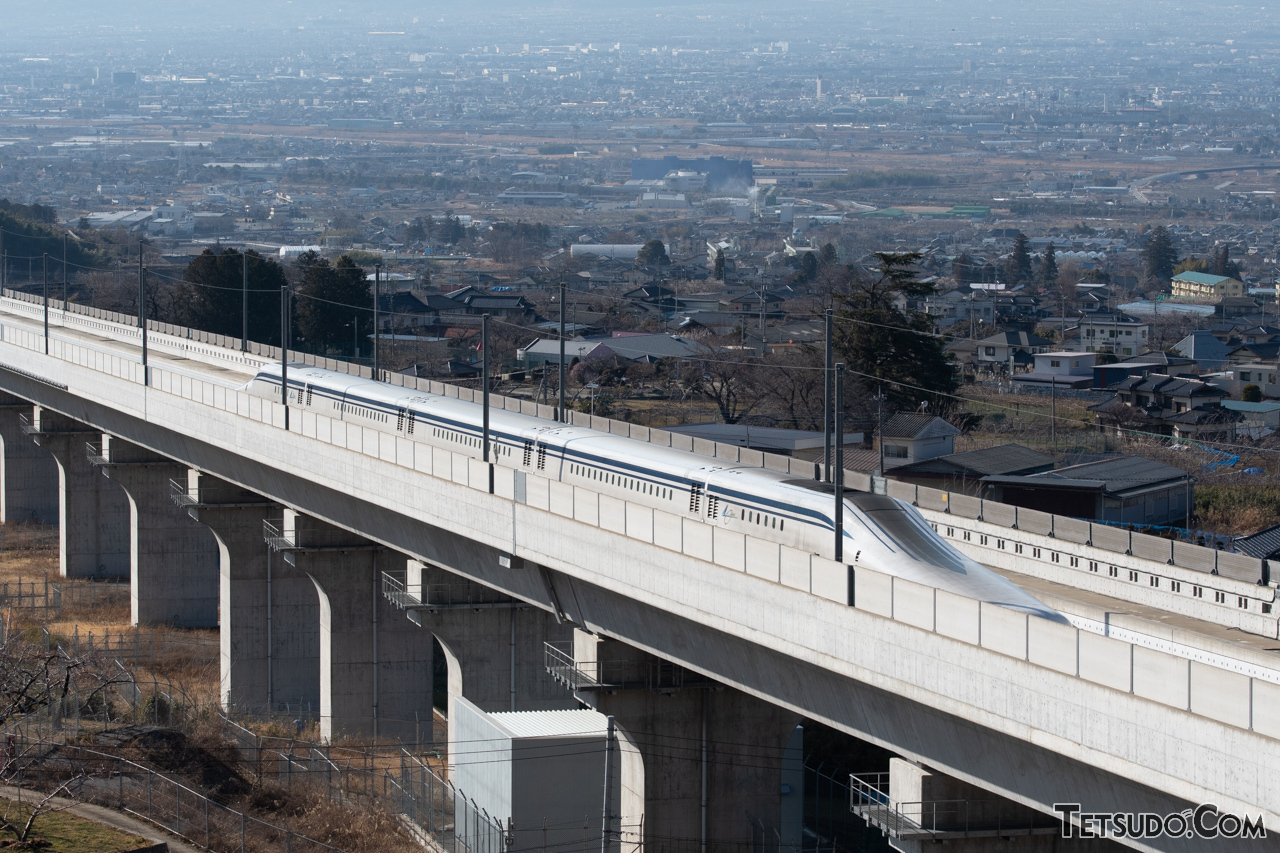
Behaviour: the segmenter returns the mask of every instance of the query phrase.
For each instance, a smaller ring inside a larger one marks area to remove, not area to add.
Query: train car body
[[[835,550],[835,500],[830,486],[778,472],[721,461],[677,449],[492,408],[490,412],[491,460],[498,465],[521,470],[833,559]],[[846,491],[843,518],[844,562],[1060,622],[1063,617],[1011,582],[964,555],[939,536],[915,508],[893,497]],[[288,405],[481,459],[483,455],[482,405],[298,364],[288,367]],[[267,399],[281,400],[281,370],[276,367],[262,369],[244,390]]]

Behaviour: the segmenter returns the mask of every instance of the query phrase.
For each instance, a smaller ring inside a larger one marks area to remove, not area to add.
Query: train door
[[[690,481],[688,511],[690,515],[706,520],[715,520],[719,518],[722,509],[720,497],[714,492],[709,483],[710,475],[721,468],[715,467],[696,468],[689,472]]]

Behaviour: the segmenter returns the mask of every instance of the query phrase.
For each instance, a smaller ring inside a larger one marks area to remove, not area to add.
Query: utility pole
[[[146,316],[146,275],[143,260],[143,245],[139,241],[138,274],[138,322],[141,335],[141,349],[144,385],[149,385],[148,354],[148,334]]]
[[[557,420],[564,423],[566,419],[565,404],[565,382],[566,320],[566,282],[562,276],[560,283],[559,348],[558,381],[558,397]]]
[[[43,257],[43,300],[44,304],[43,319],[45,346],[45,355],[49,354],[49,314],[48,273],[48,254],[46,252]]]
[[[280,348],[281,358],[281,403],[285,408],[285,429],[289,430],[288,385],[288,353],[290,294],[288,286],[284,284],[281,288]]]
[[[486,463],[490,463],[490,403],[489,398],[490,378],[488,353],[488,335],[490,314],[485,313],[482,317],[481,342],[480,346],[482,371],[482,459]]]
[[[835,364],[835,428],[837,436],[837,458],[835,462],[834,490],[835,508],[834,528],[835,538],[835,550],[834,559],[838,562],[843,562],[843,469],[843,438],[844,432],[843,411],[843,390],[842,392],[844,364],[843,362]]]
[[[1051,376],[1051,434],[1053,443],[1056,449],[1057,444],[1056,435],[1056,376]]]
[[[825,482],[832,482],[831,466],[832,462],[832,369],[833,353],[832,330],[832,309],[825,309],[825,349],[824,372],[824,406],[823,419],[824,441],[824,468],[823,473]]]
[[[379,308],[381,264],[376,264],[375,269],[375,278],[373,302],[373,356],[372,363],[374,380],[379,381],[379,358],[380,354],[379,347]]]
[[[606,746],[604,768],[604,797],[602,815],[602,828],[601,853],[610,853],[612,830],[612,823],[611,806],[613,782],[612,777],[613,754],[615,739],[615,718],[611,715],[607,717]]]
[[[884,396],[883,385],[882,383],[877,394],[877,401],[878,405],[877,416],[878,420],[877,435],[877,443],[879,458],[878,471],[880,476],[884,476],[884,460],[883,429],[884,425],[883,418],[883,400]]]
[[[248,334],[248,282],[247,261],[248,259],[247,250],[242,254],[242,343],[241,350],[247,352]]]

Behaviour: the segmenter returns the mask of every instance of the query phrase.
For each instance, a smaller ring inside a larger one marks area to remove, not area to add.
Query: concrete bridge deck
[[[235,390],[256,367],[272,358],[153,332],[149,366],[141,368],[136,329],[97,318],[90,327],[56,311],[48,339],[42,331],[42,308],[0,299],[0,388],[34,405],[264,498],[296,513],[518,599],[579,628],[678,664],[768,704],[833,726],[1042,812],[1057,802],[1082,802],[1085,810],[1172,812],[1203,801],[1280,826],[1280,781],[1272,771],[1280,754],[1280,684],[1260,672],[1249,674],[1074,627],[1062,626],[706,525],[502,465],[494,467],[441,447],[295,409],[286,423],[285,407]],[[1252,600],[1257,618],[1273,589],[1218,575],[1197,578]],[[1153,850],[1218,849],[1196,839],[1157,839],[1132,843]],[[988,522],[933,517],[935,523],[995,538]],[[1125,563],[1112,553],[1099,564]],[[1056,539],[1056,554],[1071,551]]]

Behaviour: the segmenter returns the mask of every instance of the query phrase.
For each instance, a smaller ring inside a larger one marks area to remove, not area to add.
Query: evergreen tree
[[[723,249],[717,249],[714,264],[714,279],[720,281],[725,281],[726,264]]]
[[[824,269],[835,266],[838,262],[838,253],[836,248],[833,244],[828,242],[821,247],[818,258],[818,264],[820,269]]]
[[[1032,264],[1028,248],[1028,239],[1024,233],[1020,232],[1015,236],[1013,249],[1009,255],[1005,265],[1005,275],[1007,283],[1012,286],[1020,284],[1030,280],[1032,276]]]
[[[236,338],[241,336],[243,326],[245,255],[233,248],[218,250],[208,249],[190,261],[183,275],[185,283],[179,290],[179,322],[183,325]],[[251,249],[247,254],[249,340],[263,343],[278,344],[280,327],[280,292],[287,282],[283,267],[273,259],[264,257]]]
[[[934,285],[919,280],[917,266],[922,256],[918,253],[875,253],[879,267],[875,275],[855,277],[850,283],[840,315],[850,322],[840,324],[841,333],[833,343],[848,367],[874,387],[880,385],[893,407],[916,410],[921,402],[929,401],[932,412],[940,414],[949,409],[953,400],[929,392],[953,393],[959,385],[942,340],[932,334],[932,319],[923,312],[898,307],[904,300],[934,293]]]
[[[979,271],[975,266],[972,257],[966,252],[962,252],[953,262],[952,273],[959,284],[969,284],[974,282],[978,279]]]
[[[1152,229],[1151,237],[1141,251],[1142,258],[1147,276],[1165,282],[1172,278],[1174,266],[1177,262],[1177,251],[1171,236],[1165,226],[1161,225]]]
[[[1040,279],[1042,283],[1048,286],[1052,286],[1057,282],[1059,274],[1058,266],[1056,260],[1056,248],[1051,240],[1046,247],[1043,256],[1040,271]]]
[[[1241,271],[1239,265],[1230,259],[1230,249],[1229,244],[1224,244],[1214,255],[1212,270],[1214,274],[1229,277],[1239,280],[1241,276]]]
[[[364,269],[344,254],[334,264],[309,252],[300,258],[299,266],[302,276],[295,302],[299,350],[303,348],[322,353],[334,349],[341,351],[354,336],[365,341],[372,330],[372,290]],[[354,321],[356,326],[354,335],[351,325]]]
[[[639,251],[636,258],[636,267],[669,265],[670,260],[667,254],[665,245],[661,240],[653,239],[646,242]]]
[[[798,277],[802,282],[811,282],[816,277],[819,265],[817,255],[812,252],[806,252],[801,256],[800,267]]]

